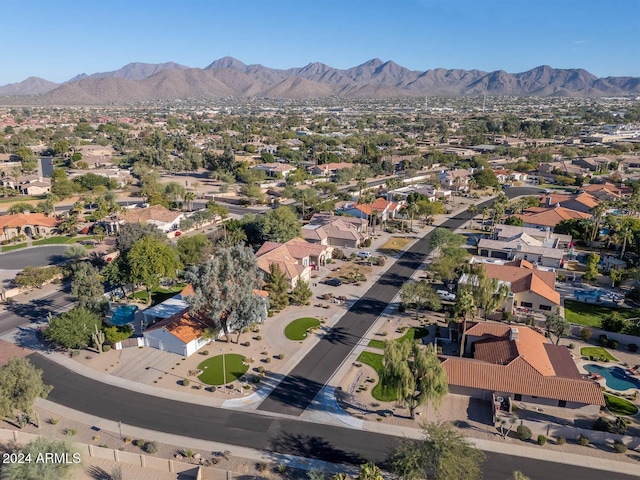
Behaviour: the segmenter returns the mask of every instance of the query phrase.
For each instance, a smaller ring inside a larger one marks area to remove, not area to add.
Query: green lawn
[[[640,309],[624,309],[607,307],[595,304],[589,304],[572,300],[565,300],[564,304],[565,308],[565,317],[569,322],[592,327],[600,327],[601,319],[605,316],[610,314],[615,311],[619,313],[624,318],[631,318],[640,317]]]
[[[615,415],[634,415],[638,413],[638,407],[629,401],[625,399],[611,395],[605,393],[604,395],[607,408]]]
[[[377,373],[379,378],[383,368],[383,356],[384,355],[365,351],[360,354],[357,361],[371,366]],[[379,380],[371,392],[374,399],[383,402],[391,402],[396,400],[396,393],[394,389],[383,389]]]
[[[403,336],[397,339],[397,341],[412,341],[416,339],[420,339],[424,337],[428,334],[428,330],[423,327],[410,327],[407,331]],[[385,340],[372,339],[367,346],[374,348],[384,349],[385,345]]]
[[[152,305],[155,305],[164,301],[174,296],[178,293],[183,289],[185,285],[179,285],[172,287],[168,288],[160,287],[156,288],[151,291]],[[134,294],[134,297],[145,302],[147,301],[147,291],[139,291]]]
[[[311,317],[303,317],[295,320],[288,324],[285,329],[285,335],[288,339],[296,341],[301,341],[307,338],[307,333],[308,329],[312,327],[316,327],[320,325],[320,321],[318,319]]]
[[[19,249],[27,247],[27,243],[20,243],[18,244],[8,245],[2,246],[2,253],[8,252]]]
[[[618,361],[618,359],[613,356],[609,351],[602,347],[597,347],[583,347],[579,350],[581,355],[587,357],[594,357],[599,358],[603,357],[608,359],[610,361]]]
[[[224,362],[226,374],[226,379],[223,373],[223,355],[219,355],[209,358],[198,365],[198,369],[200,369],[204,372],[198,377],[201,382],[210,385],[223,385],[225,381],[231,383],[246,373],[250,365],[244,365],[242,361],[246,358],[242,355],[229,353],[224,355]]]
[[[75,237],[65,236],[56,236],[33,241],[33,245],[49,245],[70,244],[77,243],[93,237],[84,236],[80,237],[76,236]]]

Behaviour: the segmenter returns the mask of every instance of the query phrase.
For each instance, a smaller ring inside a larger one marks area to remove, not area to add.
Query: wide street
[[[422,264],[429,251],[429,242],[432,234],[427,234],[419,240],[396,261],[367,292],[363,295],[322,339],[283,380],[262,403],[260,410],[299,416],[309,406],[320,390],[349,355],[351,351],[387,306],[399,292],[400,288]],[[444,222],[441,226],[455,230],[471,219],[472,215],[465,211]],[[539,189],[527,187],[506,189],[505,193],[511,198],[539,193]],[[492,200],[478,204],[478,210],[491,205]]]
[[[68,259],[63,255],[69,245],[47,245],[20,249],[0,255],[0,270],[21,270],[28,266],[36,266],[55,265],[63,263]]]

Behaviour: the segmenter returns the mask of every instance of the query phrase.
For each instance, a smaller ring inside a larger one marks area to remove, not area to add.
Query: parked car
[[[451,301],[455,301],[456,297],[456,295],[446,290],[439,290],[435,293],[443,300]]]
[[[325,283],[328,285],[333,286],[341,286],[343,282],[339,278],[335,277],[333,278],[327,279]]]
[[[364,258],[366,259],[371,258],[372,255],[371,252],[367,251],[361,251],[356,255],[360,258]]]

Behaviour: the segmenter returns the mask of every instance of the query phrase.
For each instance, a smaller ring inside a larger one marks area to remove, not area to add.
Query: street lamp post
[[[224,348],[221,348],[222,358],[223,377],[223,380],[225,386],[226,384],[226,372],[225,363]]]

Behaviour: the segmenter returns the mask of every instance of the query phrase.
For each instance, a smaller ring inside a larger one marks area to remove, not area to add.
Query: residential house
[[[310,173],[317,176],[332,177],[336,175],[337,171],[347,168],[353,168],[354,164],[346,162],[342,162],[338,163],[331,163],[320,165],[316,165],[309,168]]]
[[[28,182],[23,183],[19,185],[19,190],[20,194],[37,196],[38,195],[45,195],[51,191],[51,180],[48,178],[40,178],[37,180],[32,180]]]
[[[51,235],[58,232],[58,225],[62,222],[55,217],[51,217],[47,216],[42,213],[17,213],[19,214],[0,215],[0,237],[4,240],[9,240],[14,237],[21,235],[25,235],[30,237]]]
[[[269,163],[267,164],[261,164],[251,168],[253,169],[263,171],[270,177],[281,178],[286,178],[292,171],[296,170],[296,167],[292,165],[281,163]]]
[[[472,358],[458,357],[446,357],[442,363],[447,375],[450,393],[462,395],[491,402],[493,410],[510,412],[526,404],[528,412],[544,411],[544,415],[564,416],[567,410],[571,410],[571,416],[578,414],[596,418],[601,407],[605,405],[603,393],[598,383],[582,377],[565,345],[553,345],[540,333],[526,326],[513,326],[489,322],[479,322],[468,328],[464,336],[465,344],[460,347]]]
[[[591,213],[592,209],[600,203],[602,203],[598,199],[586,192],[573,195],[569,194],[547,194],[540,197],[540,206],[548,208],[560,206],[561,207],[572,210],[585,213]]]
[[[445,190],[434,188],[433,186],[424,184],[416,184],[402,187],[387,192],[387,200],[389,201],[404,202],[413,192],[427,197],[429,201],[444,200],[450,199],[452,194],[452,190]]]
[[[466,191],[470,188],[468,186],[473,174],[470,171],[462,169],[458,169],[456,170],[451,170],[443,172],[438,175],[438,178],[443,188],[452,189],[456,191]]]
[[[325,265],[326,261],[331,258],[332,247],[315,243],[311,243],[301,238],[296,238],[285,243],[273,242],[265,242],[262,246],[256,253],[258,260],[258,267],[264,272],[267,277],[270,273],[270,268],[272,264],[277,264],[285,275],[288,281],[289,286],[292,290],[300,280],[309,282],[312,270],[321,265]]]
[[[215,328],[214,322],[206,317],[187,310],[183,310],[150,326],[142,333],[145,340],[145,345],[154,348],[186,357],[190,356],[203,346],[211,342],[212,338],[202,338],[206,330]]]
[[[590,171],[577,165],[572,164],[571,161],[559,161],[555,162],[543,163],[537,166],[537,171],[538,177],[550,183],[554,183],[556,175],[566,175],[590,177],[591,173]]]
[[[509,286],[511,294],[502,307],[506,311],[520,313],[528,313],[529,311],[546,313],[554,311],[560,306],[560,295],[555,289],[556,271],[538,268],[528,261],[520,259],[503,264],[487,263],[480,264],[489,278],[495,278],[500,282]],[[459,281],[459,286],[466,285],[473,287],[476,281],[476,274],[463,274]]]
[[[600,200],[617,200],[631,196],[633,191],[632,187],[626,186],[618,186],[610,182],[606,182],[601,184],[590,184],[579,187],[579,193],[585,192]]]
[[[515,216],[522,219],[525,227],[544,229],[548,228],[552,229],[563,220],[574,219],[591,219],[592,215],[588,213],[584,213],[559,206],[554,208],[536,207],[527,208],[524,213]]]
[[[302,235],[304,239],[310,243],[315,243],[337,247],[356,248],[362,245],[368,237],[367,233],[367,223],[365,219],[352,217],[328,215],[324,214],[316,214],[310,219],[309,223],[302,228]]]
[[[510,238],[501,240],[482,238],[478,243],[478,255],[485,257],[512,260],[523,259],[537,265],[555,268],[560,268],[563,266],[565,257],[568,252],[563,249],[554,248],[553,242],[547,242],[532,237],[526,233],[520,233]]]
[[[136,208],[127,210],[114,216],[111,221],[105,222],[107,233],[118,233],[120,225],[127,223],[132,223],[151,224],[156,225],[158,229],[166,233],[177,230],[181,221],[185,218],[185,212],[173,211],[161,205],[154,205],[144,208]]]
[[[553,233],[550,228],[543,229],[500,224],[496,224],[493,230],[492,239],[497,240],[506,241],[518,236],[525,234],[541,242],[544,246],[559,249],[569,249],[573,246],[572,235]]]
[[[373,215],[376,215],[380,222],[384,222],[396,217],[402,207],[402,203],[389,201],[381,197],[369,204],[362,204],[358,203],[352,204],[347,204],[336,212],[353,216],[357,218],[369,218]]]

